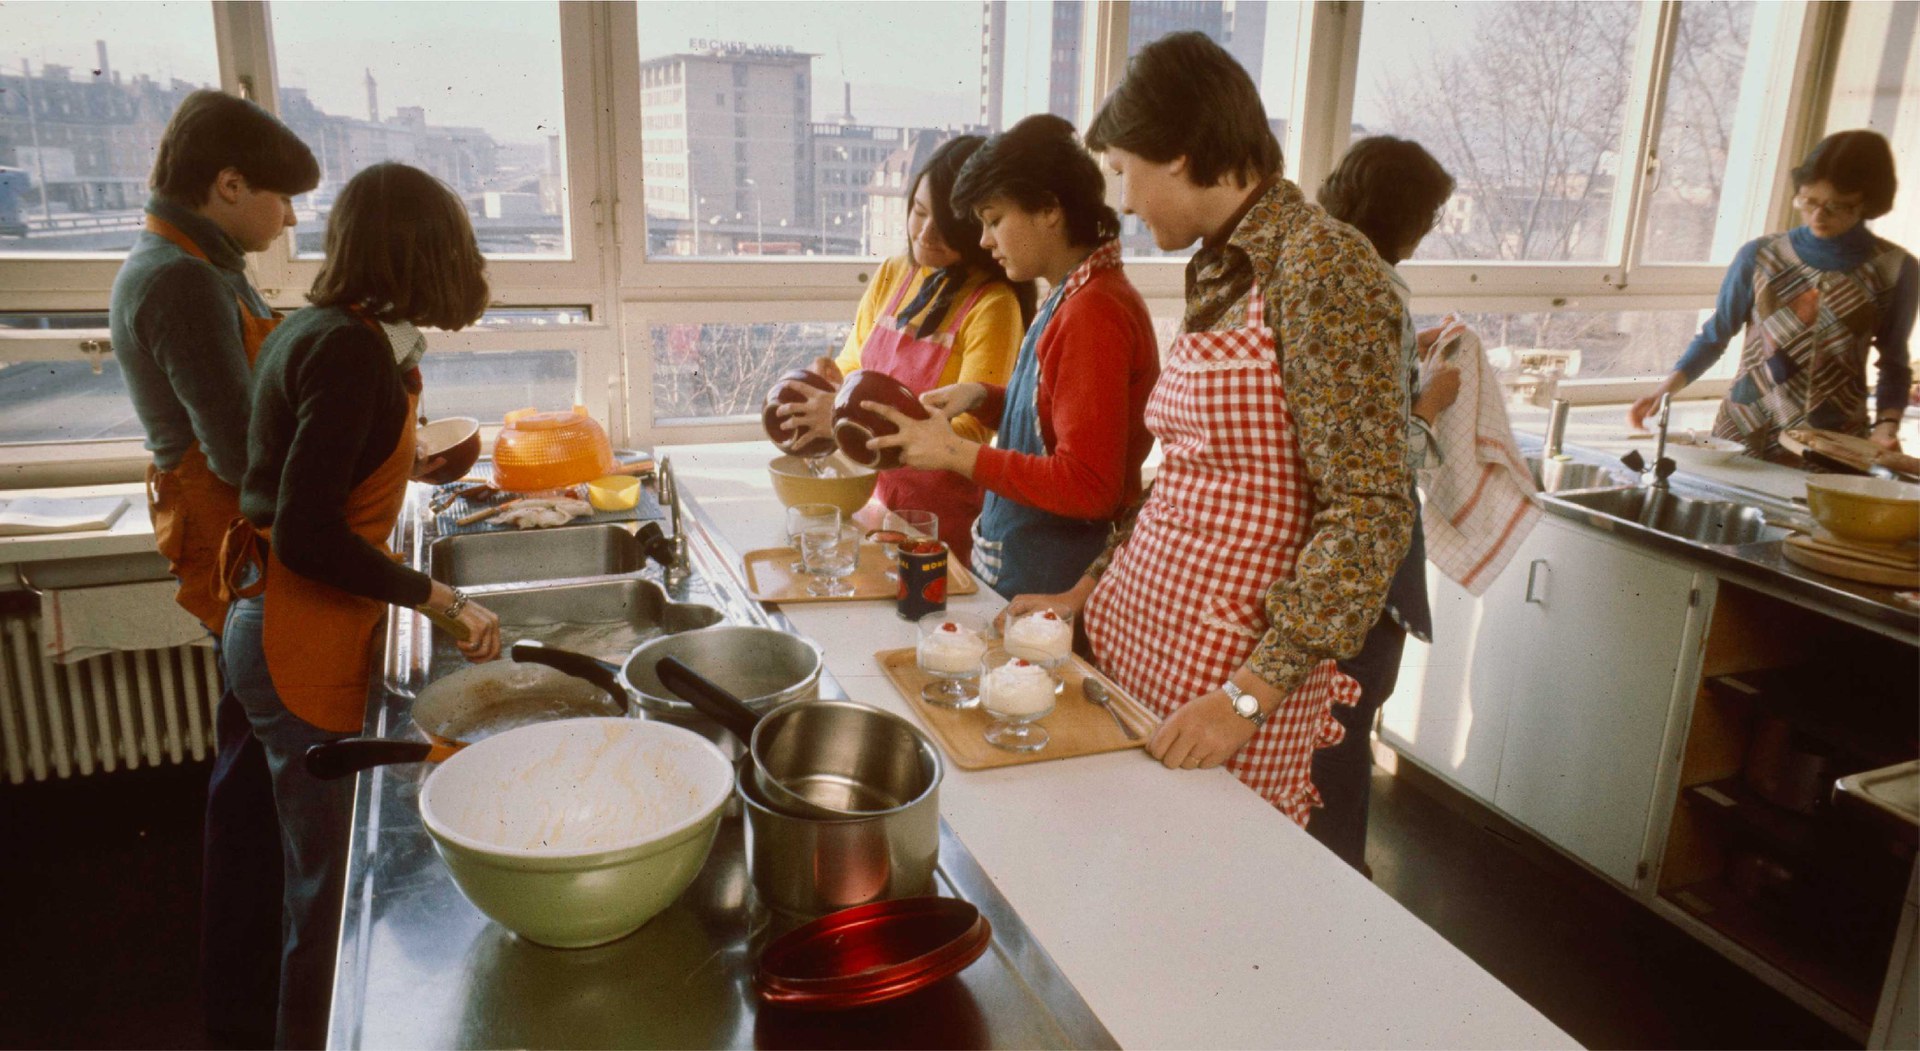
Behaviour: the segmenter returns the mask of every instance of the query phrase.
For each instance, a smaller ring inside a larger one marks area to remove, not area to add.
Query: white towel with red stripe
[[[1423,388],[1434,370],[1448,364],[1460,369],[1460,391],[1454,404],[1439,415],[1434,428],[1441,462],[1418,473],[1425,501],[1422,510],[1428,559],[1473,595],[1483,595],[1513,556],[1541,514],[1535,482],[1514,441],[1501,385],[1478,336],[1456,318],[1449,316],[1420,371]]]

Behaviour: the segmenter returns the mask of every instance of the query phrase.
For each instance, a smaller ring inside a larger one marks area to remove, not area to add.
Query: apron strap
[[[893,318],[905,296],[908,289],[917,271],[917,265],[909,261],[908,266],[909,271],[894,291],[893,295],[881,313],[881,319],[889,319]]]
[[[220,546],[218,565],[217,593],[222,600],[230,603],[239,598],[252,598],[264,594],[266,587],[266,547],[269,542],[243,515],[230,521]],[[243,585],[248,567],[253,567],[253,579]]]

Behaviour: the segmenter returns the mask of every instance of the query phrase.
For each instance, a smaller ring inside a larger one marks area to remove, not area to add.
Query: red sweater
[[[1154,440],[1144,424],[1145,405],[1159,374],[1158,346],[1147,305],[1120,268],[1095,270],[1078,289],[1071,289],[1038,339],[1037,407],[1041,434],[1050,455],[1035,455],[988,447],[979,452],[972,478],[984,488],[1016,502],[1066,517],[1089,520],[1113,518],[1140,498],[1141,468]],[[973,415],[998,430],[1005,407],[1005,386],[987,385],[988,400]]]

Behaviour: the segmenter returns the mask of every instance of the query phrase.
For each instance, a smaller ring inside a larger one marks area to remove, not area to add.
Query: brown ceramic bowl
[[[886,405],[916,420],[928,419],[932,414],[906,386],[885,373],[863,369],[847,375],[835,399],[833,416],[835,438],[843,454],[853,462],[879,470],[889,470],[901,466],[899,450],[872,451],[865,445],[871,438],[894,435],[898,429],[892,422],[860,406],[862,402],[875,402]]]
[[[782,374],[768,394],[762,413],[763,428],[774,444],[784,452],[808,458],[829,455],[837,447],[831,436],[820,436],[802,444],[795,444],[796,435],[792,429],[775,414],[779,404],[801,401],[802,395],[788,387],[789,381],[806,384],[822,391],[833,392],[833,386],[829,381],[815,373],[804,369],[795,369]]]
[[[453,417],[432,421],[418,428],[416,438],[427,460],[438,456],[447,462],[420,480],[433,484],[444,484],[458,480],[474,467],[481,452],[480,425],[478,420],[470,417]]]

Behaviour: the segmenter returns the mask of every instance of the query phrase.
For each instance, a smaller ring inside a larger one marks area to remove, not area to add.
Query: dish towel
[[[115,651],[162,649],[191,644],[212,645],[212,637],[198,620],[174,602],[177,583],[171,579],[127,584],[67,589],[52,589],[41,592],[41,639],[45,656],[61,664],[70,664]]]
[[[1423,388],[1434,370],[1449,363],[1460,370],[1460,390],[1454,405],[1440,414],[1435,427],[1441,462],[1418,472],[1425,500],[1422,511],[1428,558],[1447,576],[1476,596],[1484,594],[1513,556],[1542,513],[1532,475],[1514,443],[1502,387],[1478,336],[1455,317],[1444,321],[1432,352],[1420,367]]]

